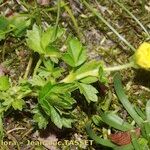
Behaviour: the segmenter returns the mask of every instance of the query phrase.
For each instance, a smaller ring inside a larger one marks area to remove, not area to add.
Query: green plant
[[[147,17],[146,13],[148,6],[145,0],[141,0],[136,2],[124,2],[117,0],[103,1],[100,3],[95,0],[94,2],[86,0],[74,1],[67,1],[63,0],[51,1],[49,7],[39,5],[37,0],[31,1],[16,1],[12,4],[8,1],[0,0],[1,13],[9,17],[0,16],[0,43],[2,58],[0,66],[0,140],[11,140],[15,142],[18,149],[20,140],[18,136],[13,137],[10,133],[17,130],[17,134],[21,128],[15,128],[8,130],[10,126],[5,126],[11,115],[16,113],[24,117],[23,123],[27,117],[31,117],[32,123],[40,129],[44,129],[50,124],[54,125],[60,129],[65,128],[77,129],[75,134],[70,136],[71,142],[70,146],[62,146],[60,149],[70,148],[73,140],[79,139],[76,133],[83,138],[87,138],[84,128],[88,117],[95,113],[99,115],[93,115],[92,120],[96,126],[100,126],[102,128],[95,128],[102,133],[99,137],[92,131],[92,122],[86,123],[86,129],[89,136],[98,144],[118,150],[120,149],[131,150],[149,149],[150,145],[150,115],[149,111],[150,105],[150,101],[147,102],[145,112],[136,106],[132,106],[124,92],[120,82],[120,77],[116,75],[114,81],[115,89],[120,101],[129,114],[125,121],[118,115],[116,107],[114,111],[108,111],[111,99],[115,97],[111,92],[112,86],[107,83],[111,71],[118,71],[129,68],[142,68],[149,72],[150,64],[150,43],[141,41],[145,40],[148,41],[149,35]],[[106,65],[115,63],[113,57],[118,59],[115,61],[123,65],[112,66],[106,67],[103,61],[89,60],[87,54],[85,43],[87,43],[87,47],[92,47],[92,52],[95,51],[101,52],[102,60],[106,61]],[[108,95],[105,98],[100,96],[99,90],[105,93],[105,89],[102,84],[107,85],[110,90]],[[117,143],[111,136],[122,135],[119,139],[125,139],[128,141]],[[136,51],[127,64],[122,61],[123,57],[131,54]],[[125,50],[132,49],[126,53],[118,53],[120,46]],[[20,134],[23,138],[27,137],[33,128],[32,128],[24,134]],[[134,11],[130,11],[129,7],[133,4],[138,4],[134,6]],[[10,10],[10,14],[5,14],[5,7]],[[136,52],[137,43],[142,43]],[[4,72],[5,65],[4,61],[9,62]],[[139,5],[142,5],[142,11],[138,11]],[[12,148],[6,145],[6,147],[0,146],[4,149]],[[104,105],[96,106],[104,101]],[[86,148],[79,145],[78,149]],[[93,34],[97,38],[95,43]],[[113,103],[111,109],[117,105]],[[38,148],[34,147],[34,149],[41,149],[42,145]],[[15,116],[11,125],[15,122]],[[130,33],[128,28],[132,28]],[[100,28],[100,33],[96,31]],[[136,14],[140,12],[141,16]],[[116,38],[119,38],[120,44]],[[26,113],[31,115],[26,116]],[[122,18],[126,19],[125,22]],[[75,34],[78,38],[74,37]],[[71,126],[76,122],[73,127]],[[61,134],[60,132],[55,134]]]
[[[25,16],[18,14],[10,18],[9,19],[3,16],[0,16],[0,41],[6,38],[8,34],[12,34],[12,36],[17,37],[21,37],[25,35],[26,31],[29,27],[31,24],[31,19]]]
[[[112,142],[108,139],[102,139],[104,138],[98,136],[92,131],[91,126],[91,122],[87,123],[86,128],[88,134],[90,138],[91,138],[98,144],[104,145],[105,146],[110,147],[117,150],[120,149],[130,150],[134,149],[137,150],[148,149],[150,140],[150,130],[149,111],[149,107],[150,101],[148,101],[145,108],[145,112],[142,112],[136,105],[136,107],[131,104],[128,99],[124,92],[123,88],[121,84],[121,79],[119,74],[116,74],[114,78],[114,85],[116,93],[120,101],[129,114],[133,119],[136,123],[136,126],[135,126],[119,117],[120,116],[111,111],[105,112],[101,112],[103,111],[99,110],[99,115],[101,116],[93,116],[93,122],[97,125],[101,125],[98,123],[103,122],[105,123],[116,130],[119,130],[123,132],[121,133],[120,133],[119,137],[116,137],[116,140],[120,141],[117,138],[122,138],[121,135],[122,134],[128,135],[127,134],[127,132],[129,132],[131,137],[131,142],[130,140],[129,144],[123,146],[119,146]],[[134,130],[136,129],[135,128],[139,127],[141,131],[140,137],[138,138],[136,134],[133,133],[138,132]],[[121,139],[123,140],[127,140],[128,137],[126,135],[125,139]]]
[[[33,58],[30,58],[29,63],[25,72],[24,79],[22,78],[23,86],[18,83],[17,87],[12,85],[11,89],[6,90],[6,95],[12,91],[16,92],[14,99],[17,99],[11,105],[16,109],[21,110],[24,104],[23,99],[24,97],[32,95],[38,99],[37,105],[33,111],[34,115],[34,120],[39,123],[39,128],[45,128],[50,119],[58,128],[67,127],[71,127],[71,123],[76,120],[74,115],[73,117],[72,111],[75,107],[76,103],[75,99],[71,95],[71,93],[79,88],[80,93],[84,95],[88,103],[98,101],[98,92],[96,88],[91,84],[99,80],[103,83],[107,83],[107,79],[105,77],[106,72],[108,72],[123,69],[130,67],[134,65],[132,62],[123,66],[117,66],[108,68],[104,66],[101,61],[88,61],[86,52],[86,48],[82,44],[77,38],[72,38],[68,41],[67,46],[67,51],[64,53],[58,50],[60,47],[58,43],[59,40],[66,31],[62,28],[54,26],[50,26],[45,29],[35,24],[34,24],[32,29],[27,31],[26,39],[27,45],[30,49],[39,54],[39,58],[33,72],[33,76],[28,80],[29,73],[31,70]],[[59,61],[62,61],[67,64],[69,68],[68,75],[64,77],[64,70],[59,65]],[[18,100],[17,93],[20,95],[20,89],[23,93]],[[30,90],[24,90],[24,84],[27,89]],[[6,99],[5,97],[0,99],[2,100]]]
[[[37,25],[34,25],[32,30],[27,32],[27,45],[34,51],[39,53],[41,57],[40,64],[37,61],[36,69],[36,73],[33,73],[33,78],[29,81],[37,93],[38,97],[38,105],[33,112],[36,113],[37,111],[42,113],[35,114],[34,117],[35,121],[40,123],[39,127],[41,128],[46,127],[46,123],[50,119],[56,126],[60,128],[65,127],[71,127],[71,123],[76,119],[72,116],[71,111],[73,108],[73,106],[76,102],[72,96],[71,98],[71,93],[75,90],[79,89],[80,93],[84,95],[88,103],[92,102],[90,101],[96,102],[98,99],[97,95],[98,91],[90,84],[98,80],[100,80],[99,75],[100,74],[99,70],[102,66],[101,62],[92,61],[87,63],[87,57],[85,48],[77,38],[73,38],[69,40],[66,53],[64,54],[57,50],[57,48],[53,46],[57,38],[61,37],[64,30],[60,28],[56,29],[55,27],[50,27],[43,32]],[[62,73],[63,71],[59,66],[53,58],[61,59],[70,66],[69,76],[63,77]],[[44,66],[39,67],[42,63]],[[60,80],[60,78],[64,78],[65,79]]]

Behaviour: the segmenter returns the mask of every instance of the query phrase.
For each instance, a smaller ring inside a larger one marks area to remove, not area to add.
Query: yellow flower
[[[138,64],[138,66],[147,70],[150,69],[150,43],[145,42],[141,44],[135,53],[135,62],[137,66]]]

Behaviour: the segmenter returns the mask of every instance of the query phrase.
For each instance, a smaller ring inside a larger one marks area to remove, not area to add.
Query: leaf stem
[[[26,70],[23,78],[26,79],[28,76],[32,65],[33,59],[34,58],[30,57]]]
[[[108,72],[117,71],[125,69],[130,68],[134,66],[134,62],[130,62],[123,65],[121,65],[110,67],[108,67],[104,68],[104,71]]]
[[[34,69],[33,76],[33,78],[36,74],[38,69],[42,62],[42,59],[40,58],[37,63]]]
[[[60,83],[70,83],[76,80],[79,80],[89,76],[98,77],[99,75],[99,68],[95,68],[97,69],[94,69],[88,72],[79,74],[77,76],[75,72],[71,71],[68,76],[66,76],[62,81],[61,79]],[[106,72],[110,72],[117,71],[129,68],[134,67],[134,62],[130,61],[132,62],[126,63],[128,64],[121,65],[110,67],[105,67],[102,69]]]

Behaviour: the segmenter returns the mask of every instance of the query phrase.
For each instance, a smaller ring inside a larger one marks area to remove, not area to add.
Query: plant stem
[[[60,7],[62,7],[60,6],[61,4],[60,4],[60,0],[57,0],[57,18],[56,18],[56,24],[55,25],[56,25],[56,30],[58,28],[59,18],[60,18]],[[57,30],[56,31],[57,31]]]
[[[14,128],[12,129],[8,131],[7,130],[7,134],[9,134],[14,131],[19,130],[25,130],[27,128]]]
[[[112,67],[108,67],[104,68],[104,71],[108,72],[117,71],[125,69],[130,68],[134,66],[134,62],[129,62],[129,63],[122,65],[120,65]]]
[[[99,68],[95,68],[97,69],[94,69],[88,72],[79,74],[76,75],[76,73],[72,71],[71,71],[69,75],[64,78],[64,79],[59,82],[62,83],[70,83],[76,80],[79,80],[89,76],[98,77],[99,75]],[[129,63],[122,65],[115,66],[111,67],[105,67],[102,69],[106,72],[110,72],[117,71],[129,68],[134,67],[134,62],[129,62]]]
[[[30,70],[32,65],[33,59],[34,58],[30,57],[26,70],[23,78],[26,79],[28,77],[29,73]]]
[[[33,74],[33,78],[36,74],[38,69],[42,62],[42,59],[40,58],[37,63],[34,70]]]
[[[47,12],[51,11],[55,11],[59,8],[57,6],[53,6],[55,7],[47,8],[43,9]],[[68,1],[67,3],[64,3],[64,2],[60,4],[61,9],[62,8],[67,5],[68,5]]]
[[[56,26],[55,33],[54,32],[55,36],[54,34],[55,39],[57,35],[59,20],[60,16],[60,0],[57,0],[57,16],[55,26]]]

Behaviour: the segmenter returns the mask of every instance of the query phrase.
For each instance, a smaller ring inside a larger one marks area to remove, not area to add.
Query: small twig
[[[82,2],[87,8],[88,9],[96,16],[108,27],[110,28],[108,29],[111,29],[114,34],[122,41],[133,51],[137,51],[136,50],[123,36],[119,34],[117,30],[112,26],[111,25],[101,14],[88,3],[87,2],[86,0],[82,0]]]
[[[11,137],[14,142],[15,140],[16,145],[18,150],[20,150],[20,147],[18,142],[15,137],[11,135],[11,134],[6,132],[7,136],[10,136]]]
[[[64,5],[65,4],[63,0],[62,3],[64,6],[65,9],[68,13],[74,25],[74,27],[79,39],[82,41],[82,35],[79,29],[79,27],[77,21],[74,16],[72,12],[72,11],[68,6]]]
[[[8,1],[5,2],[0,5],[0,8],[3,7],[8,4]]]
[[[34,127],[30,128],[27,132],[22,135],[22,139],[33,131],[34,128],[32,128]]]
[[[9,134],[14,131],[19,130],[25,130],[27,128],[23,128],[19,127],[21,128],[14,128],[6,132],[6,134]]]

